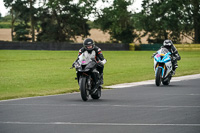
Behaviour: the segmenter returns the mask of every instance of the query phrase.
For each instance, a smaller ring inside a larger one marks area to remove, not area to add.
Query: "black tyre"
[[[171,76],[167,77],[168,78],[164,81],[165,80],[162,81],[163,85],[169,85],[171,78]]]
[[[89,87],[87,87],[87,83],[86,80],[87,82],[86,77],[82,77],[80,80],[80,84],[79,85],[80,87],[81,97],[83,101],[87,101],[89,97],[89,92],[87,88]]]
[[[161,82],[164,84],[162,85],[169,85],[170,81],[171,80],[169,80]]]
[[[162,69],[160,68],[159,67],[156,74],[156,78],[155,81],[157,86],[160,86],[162,77]]]
[[[101,96],[101,88],[100,85],[96,93],[91,95],[92,98],[95,99],[99,99]]]

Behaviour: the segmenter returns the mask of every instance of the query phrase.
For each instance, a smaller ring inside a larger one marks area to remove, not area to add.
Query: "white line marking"
[[[200,125],[200,124],[147,124],[143,123],[145,124],[141,123],[79,123],[63,122],[0,122],[0,124],[11,124],[26,125],[79,125],[94,126],[182,126],[199,127]]]
[[[43,106],[56,107],[120,107],[135,108],[200,108],[200,106],[164,106],[148,105],[117,105],[101,104],[96,105],[94,104],[85,105],[81,104],[65,104],[67,105],[63,104],[0,104],[1,107],[1,105],[4,106],[2,105],[11,106],[40,106],[45,107]]]
[[[81,92],[72,92],[74,93],[70,93],[60,94],[54,95],[40,96],[29,97],[21,98],[14,99],[4,100],[0,100],[0,104],[2,102],[11,101],[22,100],[27,99],[38,98],[51,97],[57,96],[61,96],[64,95],[62,96],[66,95],[70,95],[79,93]]]
[[[132,87],[136,86],[145,85],[155,84],[155,80],[148,80],[146,81],[136,82],[130,83],[116,84],[118,85],[105,86],[105,88],[119,88]],[[194,75],[190,75],[178,77],[172,77],[171,83],[172,82],[176,82],[185,80],[198,79],[200,78],[200,74],[196,74]]]

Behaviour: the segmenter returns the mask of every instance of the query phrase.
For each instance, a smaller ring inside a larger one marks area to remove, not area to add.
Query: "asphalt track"
[[[199,85],[200,81],[200,75],[197,79],[183,80],[175,80],[168,86],[164,86],[156,87],[152,81],[147,84],[134,86],[130,86],[123,88],[115,87],[115,89],[105,90],[102,91],[102,96],[100,100],[90,100],[86,102],[82,101],[79,93],[42,97],[38,97],[23,99],[3,101],[0,101],[0,133],[200,133],[200,89]]]

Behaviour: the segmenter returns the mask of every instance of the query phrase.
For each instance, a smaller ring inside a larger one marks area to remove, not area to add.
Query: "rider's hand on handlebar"
[[[73,69],[75,66],[76,60],[72,65],[73,66],[69,69]]]
[[[103,63],[101,61],[97,61],[97,63],[99,66],[103,66]]]
[[[157,53],[152,53],[154,54],[150,57],[153,58],[156,54]]]
[[[151,59],[153,58],[155,53],[153,53],[153,56],[152,54]]]
[[[75,65],[75,61],[72,65],[73,68]]]
[[[76,61],[74,61],[72,65],[72,67],[76,67],[75,66]]]

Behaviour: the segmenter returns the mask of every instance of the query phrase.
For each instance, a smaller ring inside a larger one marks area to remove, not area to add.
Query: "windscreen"
[[[80,55],[79,58],[79,63],[82,65],[87,65],[91,60],[89,56],[86,56],[89,54],[84,54],[84,53]]]
[[[169,52],[168,49],[164,48],[162,48],[159,50],[160,54],[167,54]]]

